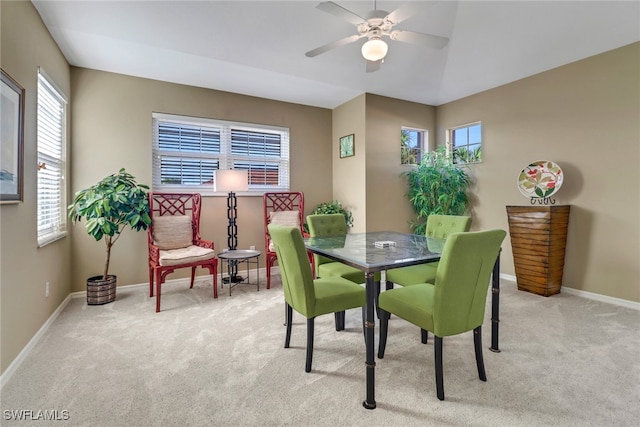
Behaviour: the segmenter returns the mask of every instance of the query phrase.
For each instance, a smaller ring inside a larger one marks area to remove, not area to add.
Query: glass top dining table
[[[375,393],[375,365],[374,354],[375,303],[380,289],[380,283],[375,281],[375,273],[401,267],[439,261],[445,240],[418,235],[387,231],[354,233],[339,236],[321,237],[310,237],[305,239],[305,247],[311,252],[362,270],[366,278],[366,315],[365,326],[366,348],[366,399],[363,403],[364,408],[371,409],[376,408]],[[499,256],[493,270],[492,315],[492,345],[490,350],[498,353],[499,273]]]
[[[357,233],[327,237],[310,237],[305,240],[306,247],[313,252],[360,269],[366,272],[374,272],[439,260],[443,246],[444,240],[417,235],[386,231],[379,232]]]

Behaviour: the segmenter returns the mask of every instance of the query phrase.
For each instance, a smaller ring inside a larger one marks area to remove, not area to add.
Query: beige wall
[[[402,126],[427,130],[429,146],[433,146],[433,140],[435,132],[435,107],[402,100],[367,94],[366,99],[366,191],[366,210],[367,214],[366,231],[382,231],[389,230],[403,232],[411,232],[408,221],[416,217],[406,197],[408,180],[402,175],[412,167],[400,165],[401,152],[400,135]]]
[[[366,222],[367,218],[366,207],[366,148],[365,117],[366,95],[363,94],[344,104],[334,109],[332,114],[333,118],[332,143],[333,177],[333,198],[341,202],[346,209],[353,213],[353,225],[352,232],[366,232]],[[340,158],[339,138],[354,133],[354,156]]]
[[[414,216],[406,195],[407,190],[406,179],[401,175],[411,167],[400,165],[400,131],[403,126],[428,130],[429,146],[433,146],[435,130],[435,107],[371,94],[363,94],[334,109],[333,116],[333,194],[354,216],[353,232],[391,230],[405,232],[411,232],[407,221]],[[339,158],[339,137],[354,133],[355,139],[355,155],[351,157]]]
[[[70,72],[66,61],[57,46],[53,41],[32,4],[26,1],[14,2],[1,1],[0,5],[1,25],[0,66],[25,89],[24,144],[24,201],[20,204],[0,204],[0,373],[4,371],[70,292],[70,241],[68,237],[41,248],[37,248],[36,214],[37,210],[36,191],[37,175],[36,114],[38,66],[42,67],[48,75],[66,95],[70,96]],[[45,298],[45,281],[50,281],[50,296]]]
[[[152,113],[157,112],[287,127],[290,131],[291,189],[304,192],[306,214],[318,204],[332,199],[331,152],[331,130],[332,114],[330,110],[151,80],[80,68],[72,67],[73,110],[71,184],[74,192],[93,184],[103,177],[124,167],[142,183],[151,184],[152,174],[151,148],[152,140]],[[117,275],[119,285],[148,282],[147,263],[146,232],[137,233],[127,230],[113,248],[110,272]],[[86,278],[100,273],[104,260],[104,244],[96,242],[86,234],[81,224],[72,229],[73,291],[84,291]],[[259,250],[264,248],[262,197],[238,197],[238,247],[256,246]],[[227,247],[226,197],[204,197],[200,231],[204,238],[213,240],[218,250]],[[173,273],[169,278],[185,277],[187,270]]]
[[[446,128],[474,121],[483,121],[483,163],[473,166],[471,171],[476,178],[473,229],[499,228],[508,229],[505,205],[526,205],[530,202],[520,194],[516,186],[516,179],[521,169],[531,161],[549,159],[559,163],[565,174],[563,185],[555,197],[557,204],[570,204],[571,209],[563,285],[589,292],[640,302],[640,177],[638,163],[640,159],[640,42],[441,106],[437,108],[438,143],[443,144]],[[508,237],[503,247],[502,272],[513,275],[514,271],[511,248]]]

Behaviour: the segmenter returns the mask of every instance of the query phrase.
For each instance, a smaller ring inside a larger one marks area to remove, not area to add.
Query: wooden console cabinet
[[[518,289],[545,296],[549,296],[560,293],[562,283],[570,206],[566,205],[559,206],[506,206]]]

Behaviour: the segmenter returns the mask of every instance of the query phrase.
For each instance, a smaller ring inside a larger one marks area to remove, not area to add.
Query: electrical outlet
[[[49,297],[50,291],[50,282],[47,281],[45,284],[45,297]]]

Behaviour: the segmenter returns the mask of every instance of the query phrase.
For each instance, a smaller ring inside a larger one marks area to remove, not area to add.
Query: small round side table
[[[229,295],[231,296],[232,288],[239,284],[256,285],[259,292],[259,257],[262,252],[255,250],[230,250],[218,253],[218,258],[227,261],[226,263],[221,263],[221,272],[222,280],[221,287],[223,288],[225,283],[229,283]],[[230,276],[232,270],[237,272],[237,265],[241,263],[245,263],[247,268],[246,269],[247,277],[243,278],[239,276]],[[250,267],[255,267],[256,279],[255,283],[251,281]],[[227,264],[227,277],[224,277],[224,264]]]

